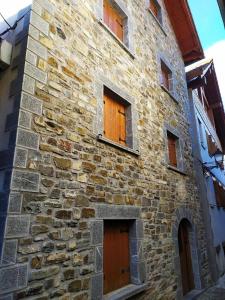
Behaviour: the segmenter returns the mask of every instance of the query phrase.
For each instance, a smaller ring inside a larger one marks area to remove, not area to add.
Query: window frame
[[[178,166],[178,156],[177,158],[179,143],[179,138],[169,131],[167,129],[167,141],[168,153],[169,161],[169,165],[175,168],[179,167]],[[172,140],[173,140],[173,141],[175,145],[175,149],[173,149],[174,153],[171,153],[171,148],[170,150],[169,144],[170,144]],[[175,160],[175,162],[174,164],[171,158],[171,156],[174,156]]]
[[[171,65],[166,57],[163,53],[159,52],[157,58],[158,66],[159,84],[162,90],[168,94],[176,103],[176,104],[180,104],[179,103],[177,92],[177,83],[172,65]],[[162,82],[162,67],[161,69],[162,63],[171,71],[171,76],[172,88],[173,89],[169,90],[165,87],[164,86]]]
[[[94,250],[94,259],[95,263],[94,268],[94,272],[92,277],[91,292],[91,299],[104,299],[111,300],[127,299],[130,297],[142,292],[147,288],[146,279],[146,262],[143,255],[144,232],[143,221],[141,218],[141,208],[127,205],[110,205],[110,210],[107,204],[100,204],[96,206],[96,219],[92,220],[90,224],[91,240],[91,244]],[[104,220],[125,220],[131,222],[129,233],[130,257],[130,266],[131,282],[129,285],[105,295],[103,295],[103,284],[104,280],[103,275],[103,251],[104,229]]]
[[[146,4],[148,7],[148,9],[159,24],[162,28],[163,24],[162,11],[162,7],[158,0],[147,0],[147,4]],[[158,11],[158,16],[155,15],[151,8],[151,3],[153,2],[156,7],[157,5]]]
[[[134,53],[133,36],[133,25],[132,16],[128,9],[127,8],[121,0],[110,0],[108,1],[113,4],[111,5],[116,8],[121,16],[123,16],[124,20],[124,37],[122,42],[111,29],[105,24],[104,19],[104,10],[103,3],[104,5],[104,0],[98,0],[98,4],[96,8],[96,13],[99,24],[103,26],[116,40],[125,51],[134,59],[135,57]]]
[[[167,167],[167,168],[177,172],[183,175],[186,175],[186,170],[184,162],[184,144],[183,140],[179,131],[168,124],[165,124],[164,128],[164,132],[165,150],[165,159]],[[170,133],[177,138],[176,149],[176,155],[177,163],[177,167],[174,166],[170,164],[169,154],[168,143],[168,132]]]
[[[98,80],[95,88],[96,92],[97,106],[96,118],[94,124],[94,133],[96,134],[97,138],[100,142],[103,142],[122,150],[136,155],[140,155],[139,150],[138,132],[137,127],[137,122],[138,118],[136,109],[135,108],[135,99],[133,98],[122,89],[114,84],[101,74],[97,76]],[[126,121],[127,119],[126,128],[126,133],[127,141],[126,139],[127,144],[126,146],[115,142],[104,137],[104,87],[105,87],[117,95],[123,100],[127,107],[126,114]]]

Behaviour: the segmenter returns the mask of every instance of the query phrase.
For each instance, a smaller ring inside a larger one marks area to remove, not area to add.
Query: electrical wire
[[[9,27],[10,29],[11,27],[11,26],[4,17],[0,11],[0,15],[5,22]]]
[[[6,23],[8,24],[9,28],[8,28],[2,32],[0,34],[0,38],[1,40],[1,36],[5,35],[5,34],[11,30],[17,29],[16,28],[18,24],[31,10],[30,8],[26,13],[23,14],[20,18],[15,21],[15,22],[11,27],[10,25],[4,18],[0,12],[0,14]]]

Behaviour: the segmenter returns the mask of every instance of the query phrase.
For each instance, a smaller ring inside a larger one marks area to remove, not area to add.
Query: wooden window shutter
[[[169,78],[170,80],[169,72],[168,68],[165,66],[166,65],[162,63],[161,67],[162,77],[162,83],[164,87],[168,90],[170,90],[170,82]]]
[[[159,8],[156,2],[154,1],[156,0],[150,0],[150,9],[151,11],[158,20],[159,12]]]
[[[126,145],[126,122],[125,107],[122,105],[118,105],[118,115],[119,131],[119,143],[125,145]]]
[[[104,135],[106,138],[123,145],[126,145],[126,107],[122,104],[118,98],[114,93],[107,90],[107,91],[104,92]]]
[[[104,221],[104,233],[103,256],[103,261],[104,283],[104,294],[111,292],[129,284],[130,282],[130,267],[129,244],[129,222],[125,221],[109,221]]]
[[[177,145],[176,146],[177,142],[177,138],[172,134],[168,132],[167,134],[168,142],[169,161],[172,166],[177,167],[177,155],[176,151]]]
[[[104,8],[103,6],[104,14],[104,22],[121,41],[125,40],[124,39],[124,23],[123,18],[116,9],[116,8],[113,7],[108,0],[104,0]]]

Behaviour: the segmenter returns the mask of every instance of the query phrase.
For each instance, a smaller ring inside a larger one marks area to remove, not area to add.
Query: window
[[[123,42],[124,40],[124,17],[121,15],[116,7],[111,4],[113,3],[109,0],[104,0],[103,15],[104,22],[115,35]]]
[[[199,132],[199,137],[201,146],[205,147],[205,143],[204,134],[205,133],[204,130],[202,123],[198,118]]]
[[[152,13],[159,22],[161,25],[162,23],[162,21],[161,8],[157,0],[150,0],[149,8]]]
[[[108,88],[104,87],[104,137],[117,143],[122,145],[127,146],[126,137],[126,124],[127,126],[126,118],[126,114],[127,106],[125,105],[125,101],[119,96],[110,90]]]
[[[104,286],[104,294],[106,294],[130,284],[131,280],[130,271],[130,260],[129,237],[129,228],[130,226],[129,221],[118,221],[108,220],[104,222],[104,242],[103,249],[104,247],[103,260]]]
[[[161,60],[161,84],[167,91],[171,92],[173,91],[173,87],[172,72],[166,64]]]
[[[177,148],[178,138],[174,135],[171,132],[167,131],[168,150],[169,160],[169,164],[172,166],[177,168],[178,167],[177,158]]]
[[[211,156],[214,155],[215,151],[216,153],[217,147],[211,136],[212,135],[207,134],[207,138],[208,152]]]
[[[214,188],[216,200],[216,203],[218,207],[224,207],[225,209],[225,192],[222,186],[220,186],[220,184],[216,181],[212,182],[214,183]]]

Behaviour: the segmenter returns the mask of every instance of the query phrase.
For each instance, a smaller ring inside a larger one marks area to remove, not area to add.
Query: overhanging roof
[[[193,89],[200,85],[205,87],[205,92],[208,102],[210,106],[213,110],[214,117],[216,130],[222,146],[224,152],[225,154],[225,116],[224,109],[219,87],[215,70],[214,64],[212,59],[205,59],[193,65],[194,67],[191,66],[187,68],[187,76],[188,86]]]
[[[224,24],[225,27],[225,0],[217,0],[218,2],[218,3],[221,13]]]
[[[190,9],[188,5],[187,0],[164,0],[165,5],[172,25],[178,42],[179,46],[181,50],[185,65],[188,65],[196,61],[204,58],[204,53],[198,35],[192,16]]]

